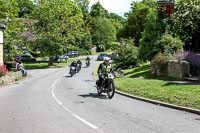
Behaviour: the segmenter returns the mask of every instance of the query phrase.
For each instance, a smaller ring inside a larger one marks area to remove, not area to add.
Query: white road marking
[[[55,81],[54,82],[52,85],[51,89],[51,93],[55,101],[66,111],[71,114],[76,118],[85,124],[94,129],[100,132],[101,133],[105,133],[103,131],[96,126],[92,124],[84,119],[77,115],[66,107],[66,106],[63,105],[62,102],[61,103],[55,95],[54,90],[56,83],[62,78],[60,78]]]

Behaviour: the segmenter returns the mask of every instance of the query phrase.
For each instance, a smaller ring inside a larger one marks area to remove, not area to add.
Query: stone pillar
[[[3,64],[3,49],[4,37],[3,32],[5,28],[5,25],[1,24],[0,25],[0,64]]]

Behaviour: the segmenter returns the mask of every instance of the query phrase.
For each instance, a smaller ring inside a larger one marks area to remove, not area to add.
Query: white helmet
[[[104,61],[109,61],[109,57],[104,57]]]

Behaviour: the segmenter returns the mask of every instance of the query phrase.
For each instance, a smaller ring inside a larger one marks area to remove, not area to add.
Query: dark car
[[[97,60],[101,61],[105,58],[103,57],[107,57],[107,54],[99,54],[97,58]]]
[[[33,57],[28,55],[19,55],[15,57],[15,60],[18,61],[26,62],[30,62],[34,61],[35,62],[36,60],[37,59]]]
[[[108,56],[112,61],[116,56],[117,58],[117,54],[113,53],[111,54],[109,54]]]
[[[67,53],[67,56],[70,58],[78,57],[79,56],[79,52],[77,51],[71,51]]]

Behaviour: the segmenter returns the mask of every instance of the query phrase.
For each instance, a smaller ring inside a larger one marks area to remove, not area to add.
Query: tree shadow
[[[134,74],[132,73],[137,73],[145,71],[147,72],[148,71],[149,73],[150,69],[150,65],[145,65],[134,69],[133,71],[125,73],[125,75]]]
[[[175,82],[177,83],[171,82],[169,82],[167,83],[161,86],[165,87],[168,86],[180,85],[178,86],[185,85],[183,86],[188,85],[188,86],[195,85],[200,85],[200,83],[196,82],[179,82],[181,83]]]
[[[96,93],[88,93],[90,94],[87,94],[77,95],[80,96],[84,98],[93,98],[106,99],[110,99],[105,95],[101,95],[103,94],[99,95]]]

